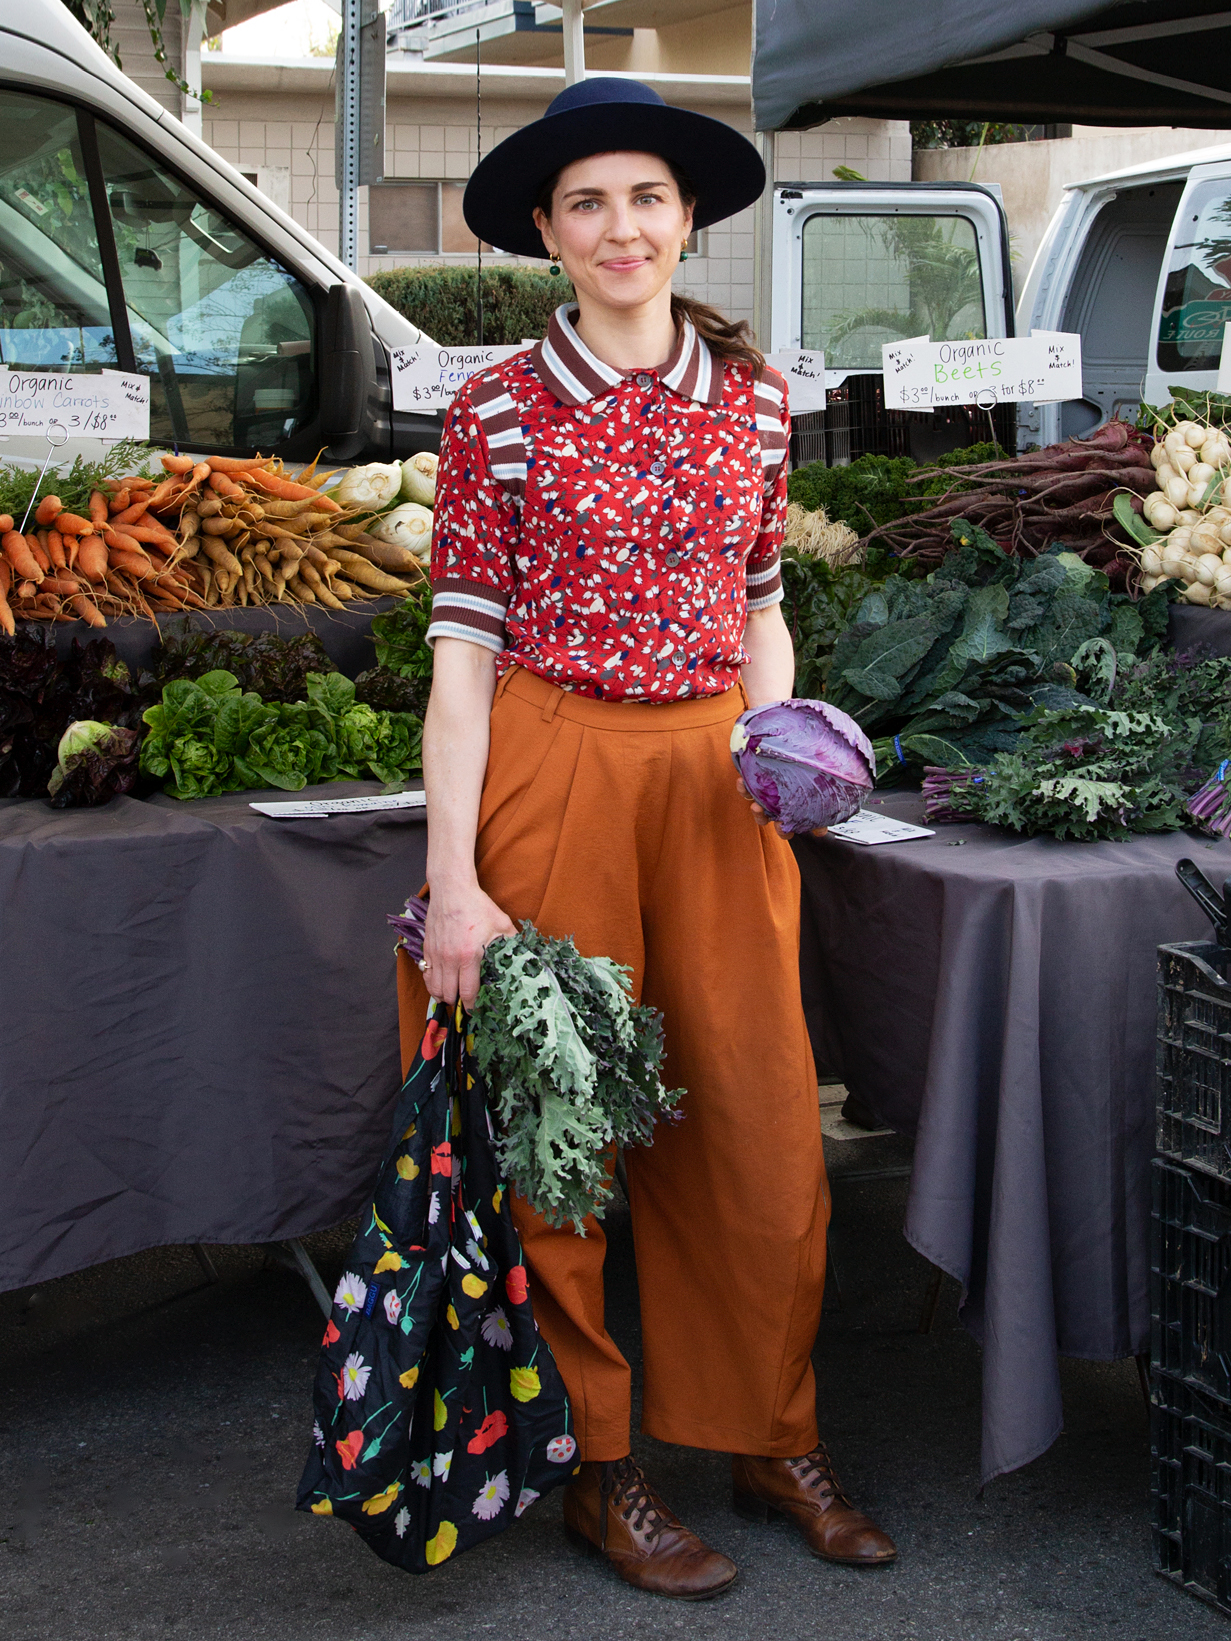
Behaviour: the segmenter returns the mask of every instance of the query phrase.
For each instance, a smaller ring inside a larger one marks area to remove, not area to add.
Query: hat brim
[[[653,153],[671,162],[689,178],[697,194],[693,215],[694,228],[705,228],[732,215],[754,202],[765,188],[765,167],[753,143],[722,121],[670,105],[612,102],[584,106],[540,119],[504,140],[476,166],[464,192],[463,213],[470,230],[481,240],[506,252],[539,259],[548,256],[532,215],[544,183],[567,164],[597,153],[627,151]]]

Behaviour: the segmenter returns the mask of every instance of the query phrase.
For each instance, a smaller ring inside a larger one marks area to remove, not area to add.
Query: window
[[[1198,185],[1183,206],[1183,215],[1177,218],[1174,243],[1164,289],[1157,344],[1158,368],[1174,372],[1215,371],[1219,368],[1225,323],[1231,320],[1231,184],[1224,180]]]
[[[17,368],[70,371],[119,364],[75,111],[40,97],[2,89],[0,93],[0,365]]]
[[[309,292],[230,221],[122,135],[99,124],[98,144],[137,370],[151,375],[151,439],[208,446],[270,448],[304,425],[314,413],[313,312]]]
[[[435,182],[397,182],[372,185],[369,190],[369,246],[371,254],[434,254],[438,253],[440,235],[439,184]]]
[[[881,370],[881,345],[913,336],[930,335],[934,341],[979,338],[986,334],[980,259],[975,226],[967,217],[898,213],[816,213],[809,217],[802,230],[802,346],[825,351],[827,369]]]
[[[453,181],[387,180],[369,188],[369,253],[375,255],[403,255],[474,254],[478,242],[465,224],[461,207],[466,183]],[[485,243],[482,250],[489,253],[493,248]]]

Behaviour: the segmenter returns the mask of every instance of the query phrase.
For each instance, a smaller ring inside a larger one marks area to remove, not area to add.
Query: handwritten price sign
[[[922,411],[950,405],[977,404],[988,407],[998,403],[1021,402],[1045,403],[1079,398],[1082,392],[1080,335],[1034,331],[1029,337],[976,339],[934,343],[924,336],[882,346],[886,408]]]
[[[149,378],[106,370],[98,374],[39,374],[27,372],[0,372],[0,436],[56,433],[59,437],[149,440]]]
[[[825,354],[820,350],[784,349],[766,355],[767,363],[787,379],[789,407],[792,414],[826,410]]]
[[[438,347],[433,345],[414,348],[395,348],[392,352],[392,383],[394,410],[428,412],[448,408],[457,392],[470,376],[524,351],[521,346],[503,346],[460,348]]]

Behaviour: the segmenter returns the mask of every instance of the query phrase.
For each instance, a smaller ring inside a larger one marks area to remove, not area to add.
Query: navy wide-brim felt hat
[[[553,100],[542,118],[509,136],[478,164],[466,188],[463,204],[465,221],[478,238],[505,252],[544,259],[547,253],[532,215],[544,184],[566,165],[598,153],[626,151],[652,153],[669,161],[685,175],[696,193],[693,228],[705,228],[745,208],[759,197],[767,181],[764,165],[752,142],[720,120],[666,104],[656,91],[638,81],[597,76],[571,85]]]

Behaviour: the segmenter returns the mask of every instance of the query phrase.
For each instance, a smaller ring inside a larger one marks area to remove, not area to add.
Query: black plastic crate
[[[1231,1615],[1231,1407],[1158,1372],[1153,1378],[1151,1421],[1153,1530],[1159,1572],[1183,1588]]]
[[[1159,974],[1157,1151],[1161,1154],[1224,1180],[1231,1175],[1231,951],[1210,941],[1159,946],[1158,953]]]
[[[1189,1386],[1212,1394],[1222,1402],[1231,1404],[1231,1183],[1165,1159],[1155,1159],[1153,1175],[1152,1272],[1152,1365]]]

